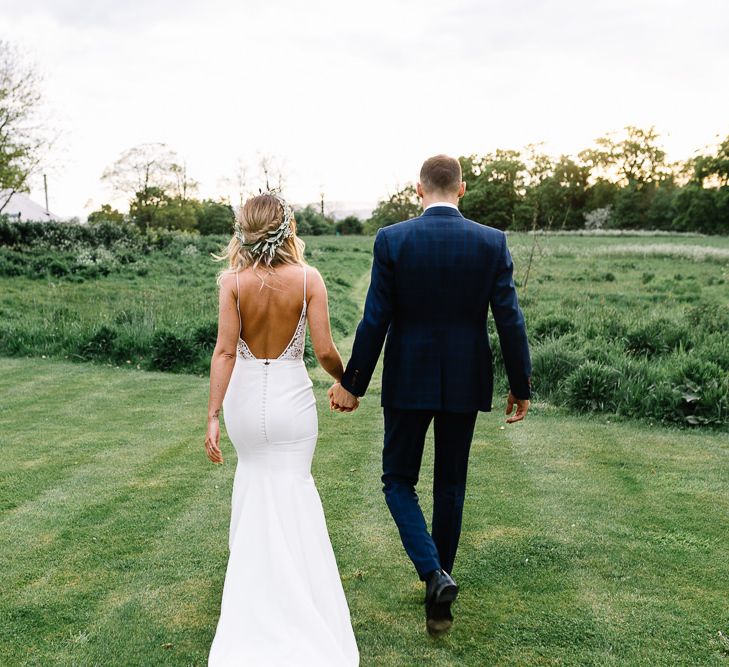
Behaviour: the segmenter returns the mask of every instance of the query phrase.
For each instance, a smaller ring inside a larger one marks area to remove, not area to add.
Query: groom
[[[424,161],[416,189],[425,210],[420,217],[380,229],[375,237],[371,280],[362,318],[357,329],[351,357],[340,383],[328,391],[333,407],[342,411],[354,410],[367,388],[385,341],[381,402],[384,413],[383,485],[385,497],[406,551],[426,586],[425,607],[427,632],[437,636],[450,629],[452,622],[451,604],[459,590],[451,575],[460,534],[470,447],[478,411],[491,411],[493,387],[492,359],[487,330],[487,314],[490,307],[497,329],[510,388],[507,401],[508,424],[522,420],[529,409],[531,368],[525,324],[518,302],[512,275],[513,267],[504,232],[468,220],[458,211],[458,200],[466,193],[460,165],[457,159],[440,154]],[[426,432],[433,421],[435,446],[432,525],[429,534],[416,492]]]

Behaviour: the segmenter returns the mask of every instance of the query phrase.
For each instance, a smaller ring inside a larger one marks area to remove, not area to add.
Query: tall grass
[[[729,423],[729,346],[725,337],[729,329],[729,240],[715,237],[663,237],[660,246],[649,236],[632,238],[630,246],[620,237],[509,234],[509,242],[515,262],[515,275],[532,345],[534,398],[569,407],[576,412],[602,411],[689,426],[726,427]],[[0,257],[12,268],[0,277],[0,354],[58,357],[145,369],[206,374],[216,335],[217,297],[214,278],[220,267],[209,255],[222,247],[227,239],[169,232],[150,237],[118,235],[115,230],[101,230],[91,239],[74,230],[71,242],[57,230],[45,234],[35,229],[22,242],[0,229]],[[311,237],[307,239],[307,259],[323,273],[330,294],[332,325],[336,338],[352,334],[362,305],[352,300],[352,287],[370,271],[371,237]],[[490,326],[499,391],[506,392],[506,381],[492,322]],[[523,286],[528,261],[533,255],[529,283]],[[307,362],[314,363],[311,348],[307,345]]]
[[[121,245],[117,239],[93,247],[84,242],[74,249],[51,234],[36,246],[20,244],[0,248],[0,354],[8,356],[44,356],[131,366],[142,369],[206,374],[217,333],[217,302],[216,273],[225,267],[212,259],[211,252],[219,252],[228,239],[170,232]],[[345,335],[353,328],[360,309],[349,297],[351,281],[358,278],[369,268],[369,255],[361,240],[321,238],[308,239],[307,260],[319,268],[328,285],[334,334]],[[307,339],[305,360],[313,364],[313,352]],[[4,276],[2,258],[6,260]]]

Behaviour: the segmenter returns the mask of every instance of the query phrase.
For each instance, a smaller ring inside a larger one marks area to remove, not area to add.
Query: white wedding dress
[[[223,403],[225,427],[238,455],[233,485],[229,540],[229,557],[224,583],[220,615],[208,659],[209,667],[344,667],[359,665],[359,654],[321,503],[310,469],[318,433],[317,413],[312,384],[303,361],[306,320],[306,268],[304,272],[304,298],[300,319],[289,345],[277,359],[257,359],[240,335],[235,365]]]

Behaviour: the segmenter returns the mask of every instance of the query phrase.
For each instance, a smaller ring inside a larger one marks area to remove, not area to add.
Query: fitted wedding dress
[[[315,398],[303,358],[306,323],[306,271],[304,267],[304,297],[300,319],[290,343],[277,359],[257,359],[241,336],[241,323],[235,366],[223,401],[224,423],[238,456],[233,485],[229,540],[229,558],[225,576],[220,615],[208,659],[208,667],[346,667],[360,663],[348,609],[317,490],[310,469],[318,433]]]

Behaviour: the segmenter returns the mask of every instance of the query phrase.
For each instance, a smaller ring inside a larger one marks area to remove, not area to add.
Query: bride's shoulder
[[[322,280],[322,276],[317,268],[310,264],[306,263],[302,265],[307,275],[307,277],[310,281],[313,278],[318,280]]]
[[[314,290],[324,288],[326,287],[324,279],[321,274],[317,268],[311,265],[307,264],[305,268],[307,274],[308,286],[310,286],[306,289],[310,288]]]
[[[220,289],[231,290],[235,290],[237,279],[237,272],[233,269],[226,269],[225,271],[221,272],[217,279],[217,283]]]

